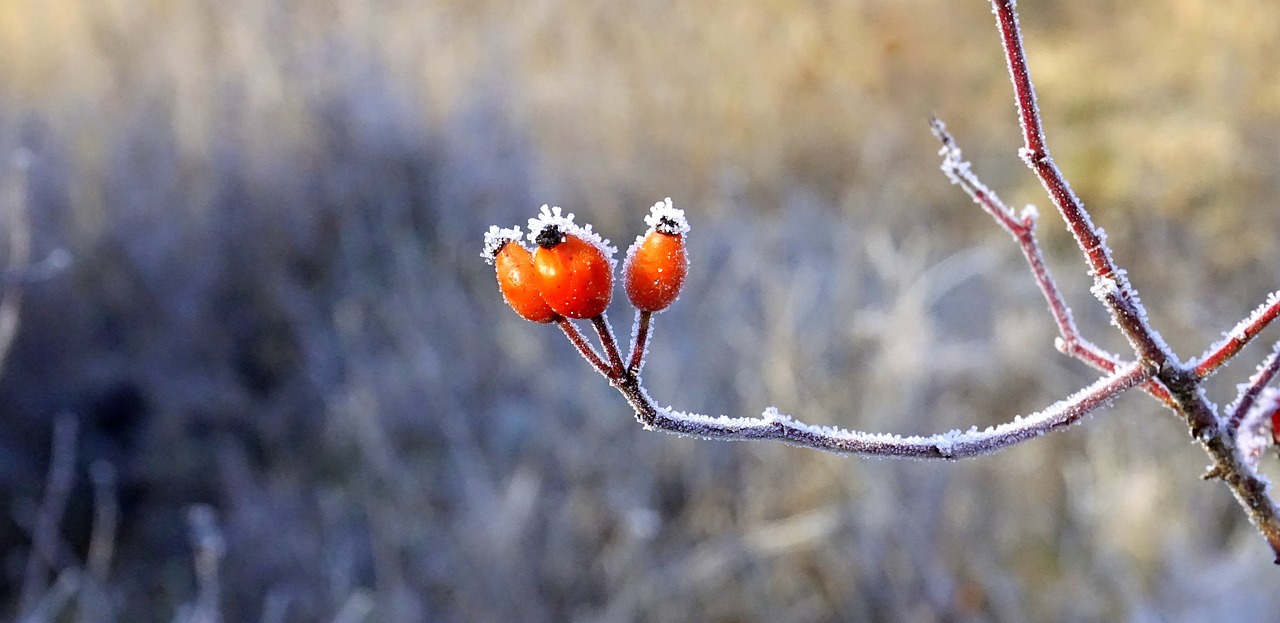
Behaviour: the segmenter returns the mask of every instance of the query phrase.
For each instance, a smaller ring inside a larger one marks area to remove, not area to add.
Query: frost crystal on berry
[[[645,217],[645,221],[648,226],[662,233],[672,235],[683,235],[688,233],[690,228],[683,210],[674,208],[670,197],[663,201],[655,203],[650,209],[650,214]]]
[[[517,242],[522,238],[523,232],[519,226],[508,228],[500,228],[496,226],[491,226],[484,236],[484,243],[482,254],[488,264],[493,264],[498,251],[508,242],[516,241]]]
[[[528,238],[533,244],[538,244],[538,235],[548,228],[555,228],[565,234],[573,234],[601,250],[604,255],[609,259],[611,267],[617,264],[613,256],[617,253],[617,248],[611,245],[609,241],[593,231],[591,223],[580,226],[574,222],[574,213],[563,213],[561,207],[544,205],[540,208],[539,216],[529,219],[528,224],[529,229]]]

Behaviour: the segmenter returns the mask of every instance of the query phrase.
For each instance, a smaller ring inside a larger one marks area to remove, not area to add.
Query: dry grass
[[[660,400],[703,412],[754,413],[771,403],[810,420],[913,433],[995,422],[1044,405],[1091,380],[1084,370],[1052,352],[1053,327],[1012,243],[939,174],[925,119],[935,112],[947,120],[981,173],[1013,203],[1046,202],[1015,156],[1017,128],[991,17],[981,2],[531,2],[198,1],[0,1],[0,153],[29,148],[35,257],[64,246],[77,258],[70,270],[25,292],[22,325],[0,383],[0,517],[0,616],[14,616],[55,413],[80,416],[79,477],[63,525],[62,571],[86,566],[94,505],[85,466],[111,464],[118,474],[119,528],[108,573],[53,587],[70,595],[64,619],[147,621],[208,615],[208,592],[198,592],[186,509],[209,503],[225,540],[216,605],[225,620],[711,621],[1256,619],[1280,607],[1268,558],[1221,488],[1196,481],[1204,459],[1154,405],[1129,397],[1085,426],[991,458],[951,465],[851,461],[780,446],[707,443],[641,432],[618,400],[551,330],[520,321],[504,308],[478,251],[486,225],[521,223],[540,202],[561,203],[625,244],[650,202],[671,194],[693,219],[691,284],[679,305],[659,318],[648,379]],[[1174,348],[1190,356],[1280,284],[1280,82],[1275,79],[1280,9],[1264,2],[1026,2],[1030,60],[1059,162],[1103,225]],[[1061,227],[1046,213],[1044,242],[1087,333],[1108,331]]]

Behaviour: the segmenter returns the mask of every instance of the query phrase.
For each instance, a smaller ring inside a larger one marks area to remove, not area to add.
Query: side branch
[[[1280,317],[1280,290],[1270,294],[1266,301],[1249,316],[1230,331],[1225,339],[1201,356],[1195,370],[1196,377],[1203,379],[1211,375],[1219,369],[1271,323]]]
[[[1114,373],[1121,365],[1120,359],[1084,338],[1075,322],[1070,309],[1049,270],[1035,234],[1036,214],[1030,207],[1020,215],[1016,214],[973,173],[970,163],[963,159],[962,152],[943,122],[935,117],[930,122],[932,132],[942,145],[939,153],[943,158],[941,169],[951,182],[959,186],[1017,242],[1059,330],[1060,338],[1055,344],[1060,352],[1080,360],[1105,373]],[[1146,392],[1173,409],[1174,403],[1167,389],[1155,380],[1149,380],[1141,386]]]
[[[771,440],[846,455],[900,458],[953,460],[995,453],[1020,443],[1069,426],[1100,407],[1107,406],[1115,396],[1151,378],[1154,371],[1137,363],[1130,363],[1114,374],[1101,379],[1067,399],[1059,402],[1040,412],[980,431],[975,427],[963,432],[958,430],[926,437],[882,434],[808,425],[769,408],[761,418],[713,417],[676,411],[657,406],[634,377],[625,378],[616,386],[634,409],[638,420],[647,428],[715,440]]]

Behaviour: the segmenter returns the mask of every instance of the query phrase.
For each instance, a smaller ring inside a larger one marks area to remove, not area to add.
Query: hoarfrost
[[[1117,297],[1121,294],[1118,282],[1114,279],[1109,277],[1103,277],[1096,280],[1094,285],[1090,288],[1090,292],[1099,300],[1105,302],[1111,297]]]
[[[518,241],[524,236],[519,226],[508,228],[500,228],[496,226],[491,226],[484,236],[484,243],[482,254],[487,263],[493,264],[498,252],[505,243],[512,241]]]
[[[670,197],[666,197],[663,201],[655,203],[650,209],[650,214],[645,217],[645,222],[651,229],[674,235],[684,235],[688,234],[690,227],[682,209],[674,208]]]
[[[565,214],[559,206],[554,207],[544,204],[541,208],[538,216],[529,219],[528,224],[530,231],[527,236],[531,242],[536,243],[537,235],[546,228],[554,226],[566,233],[574,234],[600,249],[609,260],[612,268],[617,265],[614,256],[618,250],[607,240],[594,231],[591,224],[577,225],[574,221],[575,216],[572,212]]]

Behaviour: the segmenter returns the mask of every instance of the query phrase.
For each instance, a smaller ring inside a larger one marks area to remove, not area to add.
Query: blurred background
[[[690,282],[681,301],[658,319],[645,381],[659,402],[708,414],[754,415],[771,405],[812,423],[915,434],[993,424],[1042,408],[1096,378],[1053,350],[1054,327],[1013,242],[941,175],[927,117],[946,119],[978,173],[1011,204],[1038,203],[1047,256],[1087,335],[1116,352],[1124,347],[1088,293],[1089,278],[1060,221],[1021,162],[1011,94],[990,9],[981,0],[543,1],[445,0],[0,0],[0,187],[5,193],[3,257],[72,258],[65,270],[8,272],[20,321],[0,377],[0,618],[69,621],[1137,621],[1262,620],[1280,609],[1276,567],[1224,487],[1197,479],[1208,460],[1166,410],[1134,393],[1080,426],[991,457],[948,464],[853,460],[772,444],[706,442],[641,431],[624,403],[552,328],[521,321],[504,305],[479,249],[487,226],[523,224],[543,202],[564,206],[624,248],[642,229],[647,206],[670,195],[692,220]],[[1280,286],[1280,4],[1229,0],[1025,1],[1021,9],[1051,147],[1176,351],[1192,357]],[[1224,405],[1266,350],[1255,345],[1210,390]],[[619,299],[611,316],[624,333],[632,312]]]

